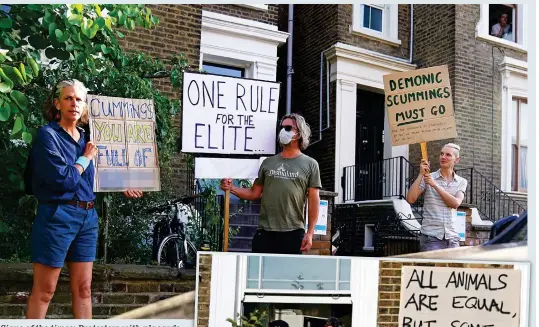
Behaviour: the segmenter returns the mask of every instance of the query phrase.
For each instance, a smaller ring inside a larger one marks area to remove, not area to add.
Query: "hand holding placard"
[[[280,84],[274,82],[188,72],[183,72],[182,142],[182,152],[189,153],[209,153],[223,155],[249,155],[255,158],[245,160],[228,158],[213,159],[219,160],[219,164],[214,164],[211,158],[197,158],[195,170],[195,178],[221,178],[225,177],[244,178],[244,174],[257,176],[255,171],[239,171],[242,167],[253,168],[256,164],[255,159],[259,156],[276,154],[276,129]],[[224,188],[225,192],[224,215],[224,252],[228,250],[228,234],[230,189]],[[230,176],[233,171],[243,176]],[[211,166],[216,169],[207,169]],[[208,159],[203,161],[197,159]]]

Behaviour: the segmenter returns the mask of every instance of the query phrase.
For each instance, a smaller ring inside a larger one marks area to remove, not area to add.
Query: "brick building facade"
[[[460,273],[461,268],[476,269],[477,273],[486,272],[482,269],[502,269],[507,273],[512,270],[518,271],[520,278],[519,284],[507,285],[515,294],[519,294],[521,299],[519,315],[520,326],[527,326],[527,309],[529,305],[529,264],[500,261],[500,256],[495,264],[491,262],[473,263],[468,261],[450,262],[444,260],[428,261],[417,259],[390,259],[368,258],[255,255],[214,253],[202,259],[198,286],[199,301],[197,327],[220,327],[229,318],[249,315],[256,310],[267,313],[268,321],[261,325],[268,325],[270,321],[285,320],[290,326],[323,325],[328,317],[336,317],[346,326],[368,326],[389,327],[398,326],[401,294],[407,287],[401,285],[404,267],[408,266],[439,267],[438,271],[453,268]],[[450,301],[442,299],[443,295],[452,294],[481,297],[482,287],[477,285],[478,276],[470,285],[476,285],[466,290],[460,289],[442,293],[439,286],[440,296],[436,300],[438,311],[441,315],[451,309]],[[426,283],[432,283],[432,275],[419,273],[425,284],[425,294],[430,294]],[[308,318],[317,318],[321,321],[311,322]],[[417,315],[425,314],[424,308]],[[490,277],[493,281],[497,278],[492,274]],[[418,321],[414,326],[421,326]],[[211,279],[208,275],[211,270]]]
[[[317,159],[320,165],[323,189],[337,194],[334,204],[389,199],[402,199],[412,179],[420,157],[419,145],[392,146],[384,102],[383,75],[439,65],[448,65],[452,89],[458,135],[456,139],[428,143],[429,156],[434,168],[438,166],[437,152],[444,143],[452,141],[462,146],[460,167],[469,183],[466,205],[479,207],[481,218],[495,220],[519,210],[508,209],[515,198],[524,208],[527,200],[525,158],[518,163],[512,157],[515,140],[520,143],[518,157],[525,157],[528,130],[522,127],[525,120],[525,102],[528,96],[527,81],[527,6],[479,5],[396,5],[326,4],[322,5],[294,5],[292,100],[292,111],[303,114],[311,126],[312,138],[307,154]],[[279,114],[285,114],[287,73],[288,5],[151,5],[153,12],[162,21],[154,30],[129,32],[122,44],[126,50],[142,50],[155,57],[163,58],[184,52],[192,66],[211,71],[212,66],[229,69],[243,77],[282,82]],[[500,39],[488,34],[501,11],[511,12],[515,32],[512,40]],[[187,168],[179,154],[174,167],[177,178],[175,185],[189,183],[184,177]],[[178,98],[181,93],[173,93],[167,80],[155,81],[158,87],[172,97]],[[513,116],[515,102],[522,107],[519,126]],[[522,129],[522,137],[512,137],[515,128]],[[515,177],[523,180],[521,187],[515,187]],[[415,214],[414,207],[404,211]],[[522,175],[514,177],[515,170]]]
[[[278,31],[277,24],[280,7],[276,5],[240,5],[204,4],[200,5],[190,4],[160,4],[158,5],[149,5],[153,15],[159,17],[160,23],[152,30],[142,29],[126,32],[126,38],[119,43],[125,51],[142,51],[155,58],[166,59],[174,55],[184,54],[192,68],[209,69],[203,65],[227,66],[243,70],[245,77],[276,81],[277,48],[286,42],[287,33]],[[173,182],[181,191],[186,183],[193,183],[188,180],[187,165],[179,152],[173,163]],[[154,81],[159,90],[171,98],[180,100],[182,92],[173,90],[168,78],[162,78]],[[180,114],[175,123],[180,126]]]
[[[374,7],[358,5],[296,5],[294,19],[294,40],[293,110],[304,113],[313,128],[313,146],[309,151],[321,164],[324,189],[342,193],[341,180],[343,167],[365,164],[402,155],[416,165],[420,158],[419,145],[392,147],[388,135],[387,120],[384,116],[361,115],[362,106],[371,93],[383,94],[382,76],[388,73],[448,64],[453,93],[458,135],[457,139],[428,143],[429,156],[435,168],[438,162],[437,153],[443,143],[454,141],[462,146],[461,167],[474,167],[503,191],[514,191],[510,186],[511,163],[504,160],[502,155],[507,148],[509,127],[503,127],[502,120],[512,108],[505,108],[501,93],[507,86],[501,77],[513,73],[526,80],[527,72],[527,47],[526,30],[520,31],[523,35],[517,42],[498,40],[488,35],[494,14],[489,5],[412,5],[378,5]],[[323,62],[322,128],[327,128],[327,109],[330,117],[328,129],[322,133],[322,140],[317,144],[320,121],[320,91],[321,51],[330,63],[329,110],[326,103],[326,68]],[[380,33],[363,26],[362,13],[366,8],[382,11],[381,22],[384,31]],[[385,142],[379,144],[384,154],[360,153],[360,142],[374,142],[375,138]],[[527,17],[526,6],[516,6],[514,19],[515,26],[524,24]],[[370,136],[363,138],[360,132],[362,118],[369,120],[371,125],[382,125],[375,131],[370,126]],[[283,9],[279,25],[282,30],[286,29],[287,14]],[[378,110],[385,111],[382,105]]]

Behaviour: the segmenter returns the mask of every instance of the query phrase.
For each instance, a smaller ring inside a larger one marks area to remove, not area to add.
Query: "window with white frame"
[[[330,257],[325,258],[317,257],[277,256],[249,255],[244,262],[244,275],[241,300],[242,314],[247,316],[255,310],[267,312],[268,322],[285,321],[291,326],[323,326],[329,317],[336,317],[350,326],[353,303],[351,282],[352,264],[350,259]]]
[[[518,43],[518,39],[517,35],[518,25],[517,6],[512,4],[508,5],[506,4],[489,4],[489,17],[490,35],[499,38]]]
[[[204,64],[215,64],[225,66],[241,68],[244,70],[243,77],[264,80],[276,81],[277,61],[278,61],[277,50],[279,45],[285,43],[288,36],[286,32],[279,31],[277,26],[248,19],[231,16],[204,10],[202,14],[200,50],[200,69],[204,69]],[[212,65],[211,69],[216,69],[215,65]]]
[[[352,31],[357,34],[395,45],[399,45],[402,43],[398,38],[398,4],[353,4],[353,18]]]
[[[218,75],[222,76],[239,77],[245,77],[245,69],[243,68],[233,66],[229,65],[218,64],[209,62],[203,62],[202,70],[210,74]]]
[[[512,101],[511,124],[510,128],[512,149],[511,150],[511,190],[518,192],[527,192],[527,166],[528,132],[528,118],[529,120],[527,101],[526,99],[513,97]]]
[[[375,232],[374,234],[375,225],[373,224],[366,224],[365,226],[365,230],[364,245],[363,250],[368,251],[374,251],[374,238]]]
[[[265,256],[248,256],[247,267],[246,292],[255,293],[287,293],[291,292],[295,294],[299,292],[318,294],[327,294],[331,295],[339,293],[346,294],[350,294],[350,285],[351,263],[350,259],[332,258],[309,258]]]
[[[239,6],[245,7],[249,8],[263,11],[267,11],[268,9],[268,5],[266,4],[236,4]]]
[[[363,3],[360,7],[360,25],[365,28],[371,29],[377,31],[381,33],[383,32],[383,19],[384,5],[363,5]]]
[[[527,52],[527,33],[526,29],[528,16],[527,5],[513,4],[480,4],[480,18],[476,28],[476,37],[481,40],[497,44],[523,52]]]

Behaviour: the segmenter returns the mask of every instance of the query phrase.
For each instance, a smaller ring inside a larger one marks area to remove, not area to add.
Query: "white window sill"
[[[267,11],[268,9],[268,5],[264,4],[236,4],[236,5],[249,8],[263,11]]]
[[[503,193],[505,193],[509,196],[515,198],[527,198],[529,193],[520,191],[519,192],[515,191],[506,191]]]
[[[476,39],[488,42],[493,44],[500,45],[504,47],[508,48],[521,52],[526,53],[528,52],[527,47],[526,47],[521,44],[510,41],[492,36],[490,35],[478,35],[477,34]]]
[[[395,46],[400,46],[401,44],[401,40],[395,38],[391,38],[379,32],[369,29],[361,27],[352,27],[352,33],[358,35],[365,37]]]

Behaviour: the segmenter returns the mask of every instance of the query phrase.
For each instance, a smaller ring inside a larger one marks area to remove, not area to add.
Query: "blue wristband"
[[[90,163],[90,161],[87,157],[83,156],[80,156],[75,163],[81,165],[83,168],[83,170],[86,170]]]

